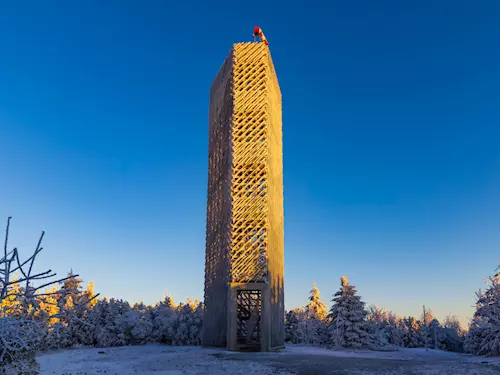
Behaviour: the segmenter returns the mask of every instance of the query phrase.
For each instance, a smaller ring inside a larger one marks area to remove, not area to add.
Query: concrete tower
[[[204,346],[226,347],[232,350],[259,350],[266,351],[284,346],[284,224],[282,158],[282,117],[281,94],[268,45],[263,42],[235,43],[211,86],[209,117],[209,161],[205,279],[205,311],[203,341]]]

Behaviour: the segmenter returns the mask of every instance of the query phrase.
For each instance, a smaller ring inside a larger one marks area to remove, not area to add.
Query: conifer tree
[[[201,345],[201,328],[202,321],[203,305],[198,301],[193,301],[188,298],[186,304],[179,304],[173,325],[174,332],[172,343],[174,345]]]
[[[300,325],[305,316],[304,308],[296,308],[287,312],[286,311],[285,322],[285,342],[290,342],[296,344],[304,342],[304,338],[300,329]]]
[[[305,309],[305,322],[301,325],[304,331],[306,344],[312,343],[310,344],[323,345],[327,340],[327,334],[326,330],[325,319],[328,314],[327,305],[320,299],[320,293],[316,285],[316,282],[314,282],[309,298],[309,303]]]
[[[419,325],[420,340],[422,344],[425,348],[432,347],[436,346],[435,339],[435,334],[437,329],[436,326],[436,321],[431,328],[431,323],[435,320],[434,315],[431,309],[425,307],[425,304],[423,307],[423,311],[420,318]],[[438,327],[440,322],[437,322]]]
[[[403,340],[404,346],[408,348],[412,348],[423,347],[422,338],[420,332],[420,324],[415,318],[410,316],[410,317],[404,319],[405,331]]]
[[[57,314],[59,313],[59,309],[57,303],[57,298],[55,297],[57,293],[57,288],[54,284],[51,289],[46,289],[44,295],[40,297],[39,312],[38,318],[47,326],[51,326],[58,322]]]
[[[366,317],[367,313],[364,308],[364,303],[358,295],[355,287],[350,285],[346,276],[342,276],[341,281],[341,286],[340,291],[336,292],[332,301],[333,305],[330,311],[330,317],[332,322],[329,328],[330,344],[335,347],[349,348],[353,348],[357,349],[371,346],[370,337],[367,331]]]
[[[388,316],[388,321],[387,319],[388,324],[386,329],[388,341],[389,344],[394,345],[399,347],[403,346],[404,328],[404,322],[402,318],[397,315],[393,313],[389,313]]]
[[[370,333],[374,338],[377,346],[381,347],[385,346],[389,344],[389,325],[388,318],[389,314],[386,309],[372,305],[367,308],[367,321],[368,329]]]
[[[93,282],[89,281],[87,285],[87,288],[83,293],[85,297],[89,302],[87,304],[88,308],[92,309],[97,303],[98,300],[94,291],[95,286]]]
[[[23,312],[22,303],[23,290],[20,284],[16,275],[11,282],[11,283],[7,288],[6,297],[0,300],[0,317],[4,317],[6,316],[20,318]]]
[[[153,326],[153,338],[156,342],[168,344],[172,344],[175,334],[174,327],[176,320],[177,309],[172,298],[170,296],[166,295],[163,301],[157,304],[152,314]]]
[[[312,319],[321,321],[325,319],[328,314],[328,310],[326,304],[321,300],[320,296],[320,292],[316,285],[314,281],[312,289],[310,292],[309,300],[309,304],[305,307],[309,318]]]
[[[494,276],[489,278],[487,282],[487,288],[484,292],[480,290],[476,294],[477,298],[476,307],[476,311],[465,340],[465,350],[477,355],[489,355],[500,356],[500,272]]]

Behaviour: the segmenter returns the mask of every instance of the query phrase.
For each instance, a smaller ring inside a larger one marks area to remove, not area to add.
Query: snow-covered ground
[[[249,362],[244,365],[239,361],[225,361],[217,358],[213,355],[224,351],[197,347],[184,347],[153,345],[134,346],[100,349],[94,348],[74,349],[64,350],[41,354],[37,358],[41,368],[40,375],[145,375],[182,375],[229,374],[278,374],[287,375],[287,372],[276,372],[272,368],[262,364]]]
[[[278,353],[233,353],[222,350],[193,347],[174,347],[158,345],[144,345],[102,349],[90,348],[64,350],[40,354],[37,359],[41,366],[41,375],[148,375],[199,375],[222,374],[288,374],[307,375],[340,374],[370,375],[375,374],[394,375],[398,374],[413,375],[481,375],[500,374],[500,359],[477,357],[435,350],[415,349],[403,349],[387,352],[359,351],[333,351],[321,348],[298,346],[293,345]]]
[[[350,351],[346,350],[330,350],[325,348],[319,347],[299,345],[289,345],[281,353],[285,354],[299,355],[297,354],[324,355],[338,357],[391,359],[398,360],[448,360],[471,363],[480,363],[500,366],[500,357],[483,357],[440,350],[420,348],[398,348],[394,350],[381,351],[361,350],[354,350]]]

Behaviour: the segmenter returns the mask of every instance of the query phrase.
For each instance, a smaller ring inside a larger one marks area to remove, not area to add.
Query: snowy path
[[[500,375],[500,359],[489,359],[435,350],[415,349],[402,349],[394,352],[352,351],[333,351],[315,347],[290,346],[280,353],[233,353],[222,350],[193,347],[175,347],[156,345],[147,345],[102,349],[74,349],[41,354],[36,358],[41,366],[40,375],[170,375],[255,374],[268,375],[272,374],[323,375],[331,374],[342,375],[465,375]]]

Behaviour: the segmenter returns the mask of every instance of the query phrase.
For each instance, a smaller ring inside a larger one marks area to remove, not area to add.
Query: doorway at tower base
[[[270,327],[271,319],[271,295],[268,283],[229,283],[228,304],[227,349],[234,351],[271,351],[271,331]]]

